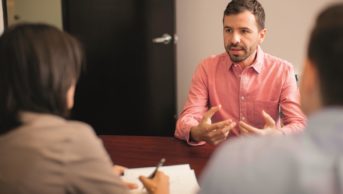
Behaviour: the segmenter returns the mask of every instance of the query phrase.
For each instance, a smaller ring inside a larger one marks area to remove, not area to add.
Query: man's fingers
[[[241,132],[244,134],[248,134],[250,132],[248,131],[244,128],[240,127]]]
[[[262,114],[265,120],[265,126],[269,128],[276,128],[275,125],[276,127],[274,119],[267,113],[266,113],[263,109]]]
[[[257,134],[261,134],[262,132],[262,131],[242,121],[241,122],[240,120],[239,125],[241,129],[242,130],[246,132],[246,131],[248,132],[252,132]]]
[[[228,126],[232,126],[231,125],[233,122],[235,126],[235,123],[230,120],[224,120],[226,121],[222,121],[215,123],[211,124],[208,128],[208,130],[213,131],[211,130],[216,130],[224,128]]]
[[[216,145],[226,140],[230,131],[231,128],[227,127],[228,128],[225,128],[221,130],[216,131],[212,138],[212,141],[214,145]]]
[[[230,130],[236,126],[236,122],[231,122],[229,126],[227,127],[231,128],[228,130]]]
[[[202,120],[206,122],[207,120],[211,119],[214,114],[221,109],[221,105],[216,106],[212,107],[211,106],[210,110],[209,110],[205,113],[204,114],[203,118]]]
[[[208,142],[208,141],[212,142],[211,141],[207,139],[211,139],[212,135],[218,131],[229,126],[231,126],[232,121],[229,120],[223,121],[217,123],[211,124],[200,124],[196,127],[198,128],[191,128],[191,132],[190,132],[193,139],[193,140],[198,141],[199,141],[203,140]]]
[[[223,128],[223,131],[226,135],[227,136],[232,129],[236,126],[236,123],[234,122],[230,122],[228,125]]]
[[[213,135],[210,140],[211,144],[216,145],[220,143],[221,143],[221,142],[226,140],[226,137],[223,133],[219,134],[221,133],[217,133]]]
[[[211,131],[208,135],[208,139],[211,143],[216,145],[217,144],[227,139],[228,135],[233,127],[235,127],[236,123],[233,122],[226,126],[226,127]]]

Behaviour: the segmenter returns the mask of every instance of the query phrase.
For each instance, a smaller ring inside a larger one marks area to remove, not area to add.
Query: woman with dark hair
[[[66,120],[68,114],[73,105],[73,100],[76,83],[79,77],[83,61],[83,54],[80,44],[74,37],[51,26],[43,24],[20,24],[6,30],[0,38],[0,171],[0,193],[100,193],[129,193],[128,188],[120,179],[113,169],[111,161],[102,144],[94,133],[91,127],[84,123]],[[153,180],[145,177],[140,178],[150,193],[168,193],[168,177],[159,171]]]

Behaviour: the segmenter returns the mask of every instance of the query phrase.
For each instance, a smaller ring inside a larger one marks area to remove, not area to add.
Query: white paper
[[[199,187],[194,170],[190,168],[189,164],[183,164],[181,165],[163,166],[158,169],[163,172],[169,176],[170,190],[170,194],[193,194],[197,192]],[[146,194],[147,192],[138,178],[141,175],[145,176],[149,176],[155,169],[155,167],[145,167],[143,168],[135,168],[127,169],[124,174],[123,179],[125,181],[131,182],[135,183],[139,185],[139,189],[132,190],[132,193],[137,194]]]

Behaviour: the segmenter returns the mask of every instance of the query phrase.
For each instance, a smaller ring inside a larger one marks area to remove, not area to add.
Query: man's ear
[[[304,63],[304,69],[302,77],[302,83],[304,87],[303,89],[307,91],[306,93],[313,93],[317,90],[319,89],[318,73],[316,68],[314,64],[311,60],[307,59],[306,59]]]
[[[264,41],[267,31],[267,29],[265,28],[259,31],[259,44],[260,44]]]
[[[307,59],[306,59],[304,63],[304,67],[303,72],[301,78],[300,85],[301,105],[304,112],[304,113],[308,115],[318,110],[321,106],[321,95],[319,78],[317,69],[315,65],[311,60]]]

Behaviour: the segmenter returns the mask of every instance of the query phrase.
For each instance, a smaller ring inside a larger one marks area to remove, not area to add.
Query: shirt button
[[[242,120],[245,121],[245,117],[242,117]]]
[[[246,98],[243,96],[241,96],[241,100],[244,100]]]

